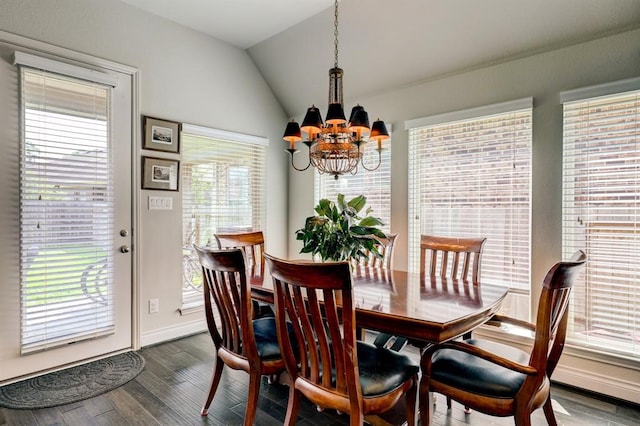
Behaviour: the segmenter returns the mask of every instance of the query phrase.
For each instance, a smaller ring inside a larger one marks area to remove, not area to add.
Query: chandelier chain
[[[338,0],[335,0],[334,17],[334,67],[338,69]]]
[[[313,167],[321,174],[331,174],[338,180],[338,176],[349,173],[356,174],[360,164],[364,170],[371,171],[378,169],[381,163],[382,141],[389,139],[389,134],[383,121],[377,119],[370,128],[368,114],[362,106],[358,105],[354,106],[348,120],[344,114],[343,99],[343,87],[342,83],[343,71],[338,65],[339,12],[339,0],[334,0],[334,67],[329,70],[329,106],[324,124],[319,111],[313,104],[307,111],[301,126],[293,119],[287,124],[283,139],[290,144],[287,150],[291,157],[291,164],[294,169],[300,171]],[[368,141],[377,141],[378,163],[369,168],[364,162],[364,144]],[[308,164],[303,168],[297,167],[294,163],[294,154],[298,152],[296,142],[301,142],[308,147]],[[307,134],[307,140],[303,140],[302,131]]]

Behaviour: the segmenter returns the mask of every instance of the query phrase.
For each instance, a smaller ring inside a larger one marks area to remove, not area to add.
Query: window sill
[[[182,306],[178,308],[178,313],[179,312],[181,316],[183,316],[195,313],[199,313],[204,311],[204,307],[202,301],[197,301],[199,302],[193,302],[183,303],[183,305]]]

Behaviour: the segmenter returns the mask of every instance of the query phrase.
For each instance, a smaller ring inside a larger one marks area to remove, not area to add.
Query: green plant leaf
[[[304,227],[295,231],[296,239],[304,243],[300,253],[308,253],[315,257],[319,257],[323,261],[341,261],[353,258],[357,259],[365,256],[368,250],[376,256],[380,257],[374,236],[385,238],[385,234],[377,227],[384,224],[379,218],[370,215],[372,209],[367,207],[365,217],[357,216],[366,205],[366,198],[363,194],[345,202],[344,194],[338,194],[336,203],[326,199],[320,200],[314,209],[317,215],[306,218]]]
[[[364,195],[360,195],[350,200],[348,203],[349,206],[355,209],[356,212],[360,212],[362,209],[366,204],[366,198]]]
[[[384,225],[384,223],[379,219],[375,217],[371,216],[366,216],[359,222],[359,226],[362,226],[371,227]]]

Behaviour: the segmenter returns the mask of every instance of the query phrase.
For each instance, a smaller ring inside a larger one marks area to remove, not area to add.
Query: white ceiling
[[[250,47],[312,16],[325,9],[332,7],[334,0],[120,0],[136,7],[192,28],[243,49]]]
[[[345,100],[352,100],[384,90],[392,89],[470,69],[594,39],[640,26],[640,0],[339,0],[339,64],[345,71],[344,84]],[[334,17],[332,0],[121,0],[127,3],[187,26],[246,50],[289,115],[300,115],[312,102],[319,106],[326,105],[328,73],[334,62]]]

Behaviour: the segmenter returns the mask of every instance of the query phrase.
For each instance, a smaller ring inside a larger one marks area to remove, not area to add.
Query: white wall
[[[139,106],[141,114],[264,137],[271,141],[268,152],[266,249],[276,255],[287,255],[287,173],[286,156],[282,149],[281,132],[287,118],[276,99],[245,51],[149,14],[115,0],[2,0],[0,7],[0,30],[131,66],[140,69],[140,91]],[[147,197],[155,192],[137,190],[139,204],[136,254],[138,258],[139,336],[143,345],[178,336],[185,332],[205,328],[202,313],[180,316],[177,309],[181,304],[182,257],[181,246],[181,193],[165,192],[159,195],[172,197],[174,209],[170,211],[148,211]],[[3,201],[0,210],[0,235],[9,235],[4,231],[17,224],[16,204]],[[17,271],[17,241],[4,242],[0,258],[0,265]],[[0,105],[6,119],[17,119],[17,105]],[[17,153],[14,137],[0,140],[4,152]],[[147,303],[150,298],[160,299],[160,313],[148,315]],[[4,276],[0,285],[18,288],[17,273]],[[137,134],[134,163],[140,163],[140,138]],[[0,312],[5,312],[2,303],[16,304],[18,300],[0,300]],[[13,341],[19,337],[18,329],[7,333]],[[18,81],[1,81],[0,85],[14,85]],[[16,200],[17,194],[6,194]]]
[[[408,195],[408,135],[404,127],[405,120],[527,97],[534,96],[533,124],[532,217],[532,300],[537,300],[543,278],[549,267],[561,258],[562,114],[559,93],[566,90],[640,76],[640,29],[631,31],[585,43],[516,60],[419,83],[395,90],[382,90],[379,95],[356,99],[358,103],[393,124],[392,167],[392,212],[391,229],[400,235],[394,249],[394,265],[400,269],[407,269]],[[570,357],[571,350],[566,350],[560,364],[565,368],[554,376],[567,382],[640,403],[640,365],[636,362],[624,363],[629,368],[618,368],[622,361],[607,359],[602,362],[591,362],[592,355],[580,353]],[[289,205],[289,255],[295,256],[300,248],[300,242],[296,241],[292,232],[302,225],[313,210],[312,175],[291,171],[292,176],[289,182],[290,199],[297,202]],[[398,52],[390,52],[389,58],[401,53],[402,46],[397,46]],[[354,100],[345,99],[345,105],[354,105]]]

